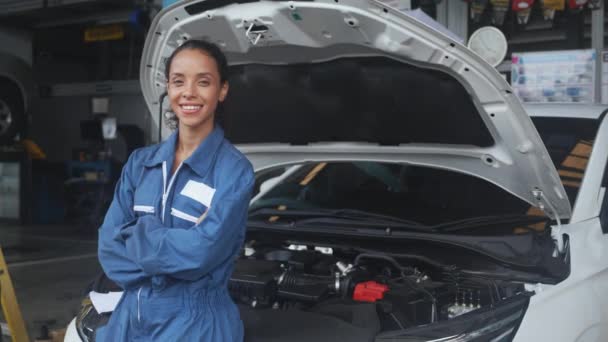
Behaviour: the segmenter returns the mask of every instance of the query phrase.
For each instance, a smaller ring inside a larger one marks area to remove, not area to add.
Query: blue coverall
[[[116,189],[114,198],[99,232],[99,259],[106,275],[125,290],[107,325],[98,329],[97,341],[222,341],[243,341],[243,329],[238,310],[228,294],[227,284],[245,237],[247,210],[254,183],[253,169],[247,158],[225,139],[223,130],[216,125],[212,132],[186,160],[171,174],[178,132],[174,133],[163,143],[134,151],[124,167]]]

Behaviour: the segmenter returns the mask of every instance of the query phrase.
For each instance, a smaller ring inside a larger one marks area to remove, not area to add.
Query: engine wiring
[[[501,300],[501,296],[498,284],[493,279],[479,275],[473,274],[469,274],[463,275],[457,268],[451,268],[446,270],[444,274],[446,278],[450,281],[457,287],[464,287],[466,282],[461,278],[470,279],[477,279],[482,280],[482,284],[484,284],[487,286],[490,297],[491,303],[493,304]]]
[[[360,266],[360,261],[365,258],[372,259],[378,259],[387,261],[390,263],[400,271],[400,277],[391,280],[394,281],[398,281],[402,280],[405,284],[413,290],[424,294],[428,297],[430,301],[432,306],[431,319],[431,323],[438,321],[437,320],[437,300],[433,294],[421,286],[412,281],[405,273],[405,269],[412,269],[401,266],[394,258],[390,256],[385,254],[371,253],[362,253],[357,256],[354,261],[354,266]]]
[[[405,330],[405,328],[402,324],[397,318],[394,314],[394,313],[390,312],[392,313],[389,314],[392,319],[394,320],[401,330]]]
[[[367,303],[377,303],[375,310],[383,327],[387,329],[408,329],[414,326],[446,321],[484,307],[497,305],[510,296],[523,291],[520,285],[511,284],[482,275],[472,274],[466,269],[425,256],[411,253],[397,253],[359,248],[341,249],[339,245],[322,244],[324,248],[331,245],[331,253],[324,253],[313,243],[305,244],[306,249],[291,249],[291,243],[285,243],[279,247],[259,243],[246,245],[251,251],[239,261],[230,280],[229,289],[236,302],[256,310],[272,310],[297,311],[314,313],[317,308],[330,308],[341,303],[349,304],[340,308],[340,312]]]

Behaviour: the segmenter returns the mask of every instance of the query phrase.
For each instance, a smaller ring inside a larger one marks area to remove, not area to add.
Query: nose
[[[182,93],[182,97],[186,98],[190,98],[195,96],[196,94],[196,83],[194,82],[186,82],[185,86]]]

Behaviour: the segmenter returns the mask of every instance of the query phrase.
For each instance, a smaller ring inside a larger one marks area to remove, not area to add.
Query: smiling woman
[[[99,258],[105,274],[125,291],[107,325],[97,330],[96,341],[170,340],[187,341],[243,341],[243,328],[237,308],[228,294],[227,283],[245,235],[246,212],[254,182],[252,166],[246,158],[224,138],[223,130],[215,124],[215,114],[218,104],[224,100],[228,91],[226,59],[217,46],[203,41],[189,41],[174,51],[166,63],[167,90],[177,129],[169,138],[160,144],[137,150],[131,155],[122,172],[111,207],[99,232]]]
[[[166,114],[167,122],[171,128],[176,128],[180,119],[179,115],[183,114],[204,124],[209,118],[214,119],[215,112],[219,104],[224,101],[228,91],[228,68],[226,58],[218,47],[205,41],[191,40],[178,47],[167,60],[165,66],[165,75],[167,82],[167,92],[171,105]]]

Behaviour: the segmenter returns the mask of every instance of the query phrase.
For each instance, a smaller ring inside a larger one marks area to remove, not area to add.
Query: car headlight
[[[476,310],[449,320],[404,330],[383,333],[376,337],[375,341],[408,342],[479,342],[483,341],[504,342],[512,340],[523,318],[529,302],[529,295],[523,294],[505,300],[493,306]]]
[[[110,314],[99,314],[95,309],[89,297],[87,296],[82,300],[80,310],[76,318],[76,329],[80,338],[84,342],[91,342],[95,341],[95,335],[97,328],[106,324],[109,320]]]

